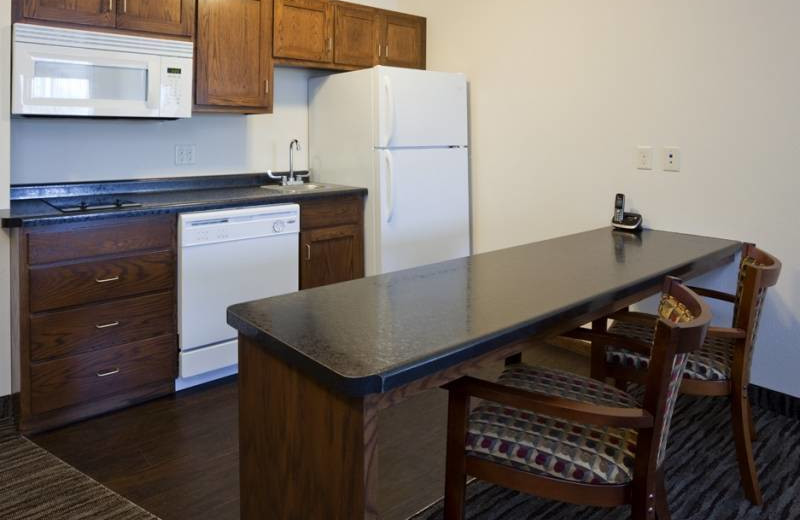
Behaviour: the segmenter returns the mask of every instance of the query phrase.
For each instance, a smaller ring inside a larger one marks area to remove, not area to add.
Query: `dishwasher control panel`
[[[188,247],[207,244],[256,238],[261,237],[285,234],[298,233],[300,229],[300,207],[296,204],[282,204],[247,208],[189,213],[180,215],[179,222],[179,239],[181,247]]]

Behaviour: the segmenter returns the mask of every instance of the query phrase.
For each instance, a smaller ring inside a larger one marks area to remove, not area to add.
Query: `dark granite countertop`
[[[485,353],[499,345],[541,331],[556,321],[577,317],[661,283],[665,275],[705,272],[734,257],[741,244],[734,241],[659,231],[646,230],[637,235],[615,232],[606,228],[403,271],[348,282],[232,306],[228,310],[228,323],[278,356],[336,390],[349,395],[363,395],[386,391]]]
[[[198,211],[297,201],[324,197],[366,194],[366,189],[327,184],[323,188],[302,193],[284,194],[264,189],[260,186],[276,183],[261,174],[212,176],[113,182],[76,183],[24,186],[12,186],[12,199],[10,209],[0,211],[0,219],[4,228],[58,224],[114,218]],[[66,197],[95,196],[93,195],[118,197],[140,203],[141,207],[74,213],[63,213],[45,201]]]

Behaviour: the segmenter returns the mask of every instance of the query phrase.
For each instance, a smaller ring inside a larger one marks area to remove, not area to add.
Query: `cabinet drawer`
[[[140,342],[113,347],[99,351],[31,365],[32,413],[37,414],[65,407],[77,405],[130,391],[144,385],[172,379],[176,376],[177,356],[177,342],[174,334]]]
[[[115,345],[135,342],[164,335],[175,334],[176,328],[174,312],[174,293],[170,291],[162,293],[120,300],[108,303],[96,304],[65,311],[60,311],[37,315],[30,318],[30,355],[32,361],[36,361],[97,350]]]
[[[33,232],[28,237],[28,263],[32,265],[56,262],[106,255],[155,249],[166,249],[172,247],[175,227],[175,220],[173,216],[131,220],[122,224],[96,226],[47,232]]]
[[[301,229],[305,230],[326,227],[333,227],[341,225],[356,224],[360,222],[362,211],[363,213],[363,199],[360,197],[342,197],[310,201],[301,203]]]
[[[170,250],[156,253],[44,268],[30,268],[30,311],[36,312],[128,296],[164,289],[172,289],[174,282],[174,256]]]

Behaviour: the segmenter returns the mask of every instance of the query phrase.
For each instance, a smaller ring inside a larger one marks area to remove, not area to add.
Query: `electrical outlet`
[[[666,172],[680,172],[681,168],[681,161],[680,148],[676,147],[665,147],[663,154],[663,170]]]
[[[191,165],[196,164],[197,147],[193,144],[186,145],[175,145],[175,165]]]
[[[636,168],[640,170],[653,170],[653,148],[650,146],[640,146],[637,148],[635,160]]]

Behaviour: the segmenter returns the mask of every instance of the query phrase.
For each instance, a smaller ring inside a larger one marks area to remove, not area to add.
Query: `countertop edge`
[[[741,242],[728,239],[720,239],[731,241],[729,246],[716,252],[698,257],[680,269],[665,271],[636,281],[621,291],[610,292],[586,300],[568,308],[557,310],[549,315],[525,321],[489,335],[478,338],[445,351],[437,358],[425,360],[419,359],[385,372],[358,377],[346,376],[303,354],[261,328],[235,314],[238,304],[227,308],[227,322],[244,336],[261,343],[282,360],[295,366],[311,377],[335,391],[354,397],[361,397],[371,394],[387,392],[419,379],[490,352],[499,346],[544,331],[558,321],[573,320],[596,309],[633,295],[668,275],[680,277],[688,275],[692,278],[699,276],[734,260],[741,247]]]

